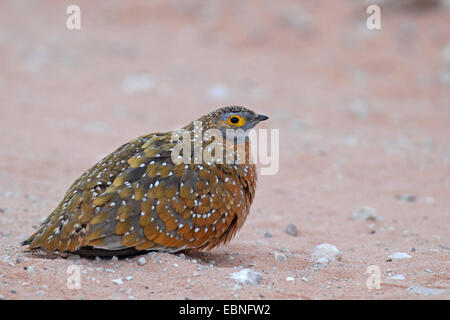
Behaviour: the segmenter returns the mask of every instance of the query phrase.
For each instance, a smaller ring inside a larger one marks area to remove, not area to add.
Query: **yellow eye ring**
[[[246,122],[244,118],[240,116],[236,115],[232,115],[228,118],[227,123],[233,126],[240,127],[244,126]]]

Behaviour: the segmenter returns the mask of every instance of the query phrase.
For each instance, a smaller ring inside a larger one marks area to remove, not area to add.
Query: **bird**
[[[153,251],[160,251],[168,253],[206,251],[229,242],[243,225],[249,213],[255,194],[257,178],[256,165],[250,161],[250,131],[260,122],[269,118],[241,106],[226,106],[211,112],[177,130],[147,134],[139,137],[123,145],[94,165],[74,181],[57,207],[41,224],[35,233],[20,244],[27,246],[26,252],[42,251],[53,254],[108,257],[132,255]]]

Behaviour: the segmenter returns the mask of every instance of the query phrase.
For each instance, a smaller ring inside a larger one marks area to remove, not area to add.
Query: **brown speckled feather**
[[[256,170],[254,164],[227,164],[224,157],[223,163],[177,164],[172,161],[171,154],[178,142],[172,141],[172,132],[150,134],[138,138],[122,146],[95,165],[74,182],[59,205],[49,216],[32,236],[22,243],[29,245],[29,250],[42,249],[49,252],[75,252],[88,255],[111,255],[126,254],[147,250],[174,252],[187,249],[210,249],[230,240],[242,226],[249,212],[256,186]],[[256,116],[252,111],[239,107],[226,107],[200,118],[204,129],[226,126],[222,119],[224,115],[245,113]],[[193,132],[195,126],[191,124],[182,129]],[[243,146],[245,150],[249,151],[249,141],[244,141]],[[221,143],[225,145],[230,142],[225,139]],[[237,150],[236,143],[233,150]]]

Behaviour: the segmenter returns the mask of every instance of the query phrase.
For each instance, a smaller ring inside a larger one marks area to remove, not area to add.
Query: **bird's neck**
[[[188,143],[184,141],[188,136],[190,137],[191,153],[191,159],[198,159],[201,154],[202,159],[202,163],[208,164],[212,163],[221,164],[234,164],[239,165],[252,164],[250,141],[247,135],[241,134],[233,135],[232,130],[225,131],[216,129],[205,130],[202,128],[196,127],[193,123],[177,131],[178,136],[182,137],[183,143]],[[189,135],[185,135],[187,132]]]

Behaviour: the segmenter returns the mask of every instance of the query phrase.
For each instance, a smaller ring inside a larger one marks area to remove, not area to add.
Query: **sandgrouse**
[[[257,175],[255,165],[249,161],[250,150],[248,133],[257,123],[269,118],[242,107],[230,106],[213,111],[179,130],[145,135],[125,144],[93,166],[73,183],[58,206],[45,220],[34,234],[21,244],[29,245],[28,250],[41,250],[58,253],[75,253],[86,256],[106,256],[134,254],[150,250],[170,252],[189,250],[210,249],[229,241],[242,226],[249,212],[255,191]],[[206,133],[211,131],[217,134],[206,137]],[[210,157],[203,157],[208,150]],[[187,144],[181,144],[186,142],[187,137],[191,137]],[[244,157],[238,158],[243,151]]]

